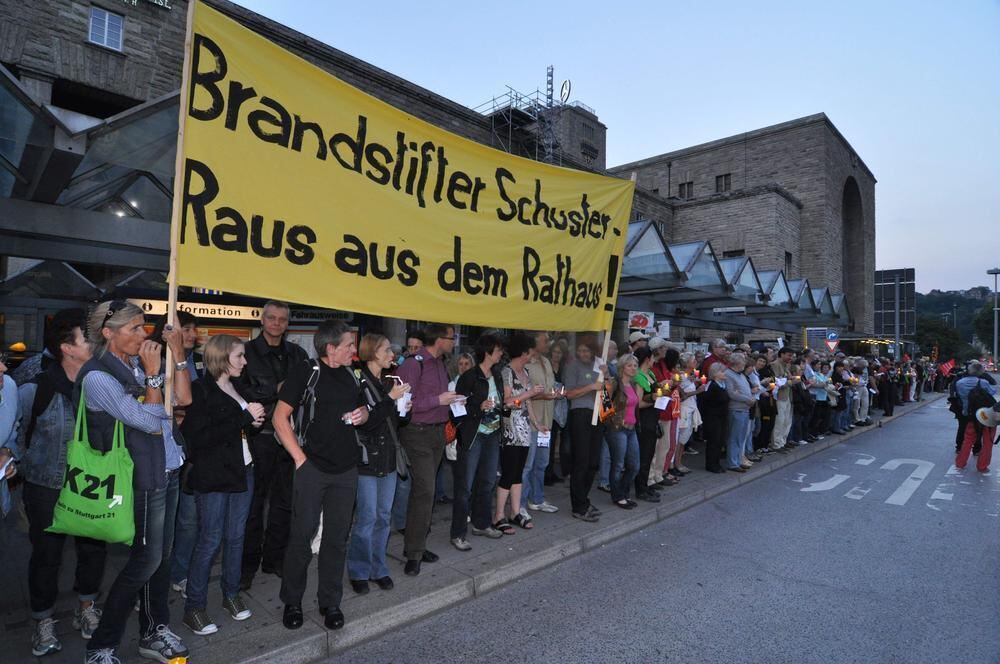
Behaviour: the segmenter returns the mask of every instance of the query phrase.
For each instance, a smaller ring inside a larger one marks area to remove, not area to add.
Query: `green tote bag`
[[[68,442],[66,474],[53,515],[53,523],[46,530],[50,532],[90,538],[114,543],[131,544],[135,534],[133,507],[133,461],[125,445],[124,425],[119,421],[115,421],[112,449],[105,453],[90,447],[84,396],[82,386],[73,439]]]

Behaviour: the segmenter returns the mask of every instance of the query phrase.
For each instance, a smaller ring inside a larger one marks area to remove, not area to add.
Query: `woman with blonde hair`
[[[188,571],[184,624],[198,635],[213,634],[218,629],[206,613],[209,576],[217,553],[222,550],[222,606],[235,621],[243,621],[252,615],[239,593],[245,529],[253,493],[254,475],[247,434],[263,424],[266,410],[261,403],[247,403],[235,389],[231,380],[239,377],[247,363],[243,341],[231,334],[211,337],[204,349],[205,376],[196,381],[192,390],[192,403],[187,409],[181,429],[185,436],[192,465],[189,480],[197,508],[197,534]]]
[[[112,446],[116,420],[124,424],[125,444],[133,460],[133,504],[136,531],[127,561],[108,591],[101,619],[86,648],[87,664],[113,664],[118,661],[116,654],[128,619],[139,598],[139,652],[143,657],[164,661],[188,655],[188,650],[169,626],[169,562],[179,490],[179,471],[185,456],[173,436],[173,421],[164,408],[161,345],[147,339],[142,309],[122,299],[99,304],[89,316],[87,337],[93,348],[93,356],[80,370],[75,383],[74,402],[82,398],[86,405],[89,441],[96,449],[109,450]],[[174,405],[186,406],[191,402],[189,373],[180,366],[174,374]],[[175,360],[185,357],[180,330],[169,325],[162,334]]]

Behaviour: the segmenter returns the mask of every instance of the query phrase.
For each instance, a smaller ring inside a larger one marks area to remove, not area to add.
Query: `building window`
[[[785,267],[784,271],[786,278],[791,278],[792,262],[792,252],[785,252]]]
[[[89,41],[118,51],[122,51],[124,17],[92,5],[90,17]]]
[[[726,258],[741,257],[745,256],[745,250],[741,249],[737,250],[723,251],[723,257]]]
[[[730,191],[731,187],[731,174],[727,173],[722,175],[716,176],[716,193],[721,193]]]
[[[679,197],[683,199],[689,199],[693,198],[693,182],[689,182],[679,183]]]
[[[595,140],[595,130],[594,126],[587,123],[581,123],[581,130],[583,138],[587,140]]]

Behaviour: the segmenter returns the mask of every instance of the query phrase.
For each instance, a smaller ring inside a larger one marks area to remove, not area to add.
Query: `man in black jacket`
[[[291,514],[291,494],[294,465],[290,456],[278,443],[270,423],[279,390],[291,368],[309,358],[302,348],[284,338],[289,324],[289,306],[284,302],[270,301],[263,306],[261,321],[262,330],[259,336],[246,344],[245,358],[248,362],[238,381],[233,381],[241,395],[249,402],[261,403],[267,409],[264,426],[249,442],[254,465],[254,493],[245,533],[241,585],[242,590],[249,589],[258,567],[264,572],[280,575],[289,533]],[[267,507],[266,531],[264,525],[265,503]]]

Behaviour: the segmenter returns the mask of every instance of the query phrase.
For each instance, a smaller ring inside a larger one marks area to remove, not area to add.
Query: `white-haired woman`
[[[101,619],[87,646],[86,661],[90,664],[113,664],[118,661],[116,651],[138,596],[140,630],[139,653],[144,657],[164,661],[188,655],[188,650],[169,627],[169,561],[179,489],[179,472],[184,456],[173,435],[173,422],[164,409],[161,345],[147,340],[143,310],[123,299],[99,304],[89,316],[87,336],[93,347],[93,357],[82,367],[76,378],[75,398],[85,398],[89,441],[97,449],[110,450],[116,420],[124,423],[125,443],[133,461],[135,535],[127,561],[108,591]],[[183,407],[190,403],[190,376],[183,365],[175,373],[175,404]],[[164,329],[163,338],[176,358],[184,358],[183,340],[178,328]]]

